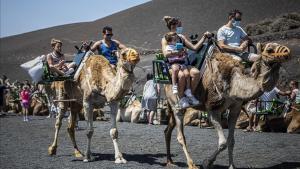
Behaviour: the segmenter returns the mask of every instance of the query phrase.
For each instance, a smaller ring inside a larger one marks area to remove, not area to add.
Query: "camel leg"
[[[214,127],[217,131],[218,137],[219,137],[218,146],[217,150],[211,155],[208,159],[204,160],[203,165],[204,169],[211,168],[214,161],[215,161],[218,154],[227,148],[227,145],[223,130],[221,124],[221,113],[213,112],[209,112],[209,117]]]
[[[174,115],[171,113],[170,112],[169,118],[168,125],[166,129],[164,130],[165,138],[167,153],[167,166],[173,166],[174,164],[174,163],[171,157],[170,149],[170,145],[172,132],[175,126],[175,122]]]
[[[194,163],[188,151],[184,134],[183,125],[183,113],[181,109],[181,111],[175,110],[173,110],[176,124],[177,132],[177,139],[180,144],[182,147],[186,157],[188,166],[189,166],[189,169],[197,169],[197,168]]]
[[[112,139],[114,147],[115,153],[115,163],[119,164],[123,163],[127,163],[127,162],[123,157],[122,153],[121,153],[119,148],[117,138],[118,140],[118,132],[116,124],[116,114],[118,109],[118,105],[119,103],[115,101],[112,101],[110,104],[111,114],[110,112],[111,116],[112,128],[110,130],[110,135]]]
[[[86,134],[88,139],[87,142],[87,146],[85,154],[85,157],[83,161],[86,162],[92,161],[92,156],[90,148],[91,148],[91,139],[93,135],[94,130],[93,127],[93,108],[91,104],[90,105],[89,101],[85,100],[83,102],[83,106],[85,114],[85,115],[87,118],[87,132]]]
[[[233,150],[235,142],[234,135],[235,126],[240,113],[241,107],[241,105],[239,105],[235,104],[235,106],[231,108],[228,118],[228,130],[229,128],[227,142],[228,146],[229,164],[229,169],[235,169],[235,166],[233,162]]]
[[[74,104],[71,104],[71,112],[69,120],[68,128],[67,128],[69,136],[72,142],[74,149],[74,153],[75,157],[79,158],[83,157],[82,153],[80,152],[76,143],[75,136],[75,126],[77,115],[77,113],[79,113]]]
[[[48,149],[48,154],[51,155],[56,155],[57,144],[58,138],[58,134],[62,124],[62,121],[65,110],[60,108],[58,110],[58,114],[56,119],[55,128],[55,133],[54,140],[52,144]]]

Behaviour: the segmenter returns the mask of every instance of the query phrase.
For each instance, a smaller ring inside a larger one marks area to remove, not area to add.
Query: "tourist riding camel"
[[[51,46],[53,49],[53,51],[47,55],[47,61],[51,72],[58,75],[63,76],[72,74],[74,72],[75,64],[74,62],[73,62],[69,64],[65,63],[65,60],[64,55],[62,52],[62,41],[61,41],[57,39],[51,39]]]
[[[219,153],[228,147],[229,163],[229,168],[231,169],[235,168],[233,160],[234,134],[235,125],[240,113],[243,102],[246,102],[258,97],[265,91],[269,91],[274,88],[279,77],[279,71],[282,62],[284,62],[290,59],[290,51],[287,47],[274,43],[268,43],[262,45],[258,43],[257,48],[259,52],[259,59],[254,62],[251,68],[251,72],[247,73],[243,70],[245,69],[241,62],[232,58],[229,54],[223,53],[216,47],[213,50],[212,55],[207,59],[206,66],[203,77],[196,88],[195,97],[200,100],[203,104],[195,108],[199,110],[206,111],[208,112],[208,116],[215,129],[217,130],[218,138],[218,144],[217,148],[211,156],[206,160],[204,160],[203,167],[205,168],[211,168]],[[172,131],[176,125],[177,131],[177,140],[182,146],[187,159],[188,168],[197,168],[194,163],[191,157],[187,147],[183,129],[183,118],[184,110],[174,108],[177,103],[177,99],[172,90],[172,85],[166,85],[165,90],[166,96],[170,105],[172,108],[168,125],[165,131],[165,136],[167,151],[167,165],[174,165],[173,161],[171,157],[170,146]],[[226,139],[221,126],[221,114],[227,110],[229,110],[228,119],[228,137]]]
[[[200,77],[200,73],[198,69],[190,65],[187,66],[187,67],[189,71],[182,72],[184,71],[178,69],[178,66],[174,66],[178,72],[177,77],[177,82],[172,82],[177,85],[178,95],[180,100],[179,101],[181,107],[187,107],[189,106],[189,102],[192,103],[196,103],[195,97],[191,97],[193,93],[194,94],[196,88],[199,82]],[[202,46],[205,40],[206,39],[211,36],[211,33],[207,32],[204,33],[202,37],[197,44],[193,45],[182,33],[183,29],[181,20],[178,18],[167,16],[166,15],[163,19],[166,23],[166,25],[170,32],[176,33],[176,43],[182,44],[183,47],[195,51],[199,50]],[[165,38],[164,36],[161,41],[162,49],[162,50],[165,56],[167,53],[167,49],[168,43]],[[186,91],[186,82],[187,82],[185,77],[187,77],[191,84],[190,87],[190,91],[188,88]],[[175,84],[173,88],[176,92],[175,88],[176,90]],[[185,95],[190,96],[190,97],[186,98]]]
[[[259,55],[252,53],[247,52],[245,51],[249,44],[253,43],[252,42],[245,31],[240,27],[240,23],[242,19],[242,12],[238,10],[234,9],[235,10],[231,10],[228,14],[228,22],[218,30],[217,35],[217,39],[219,47],[221,48],[223,52],[226,52],[230,54],[234,59],[253,62],[257,60],[259,57]]]
[[[95,52],[97,50],[99,55],[101,55],[105,57],[109,62],[114,69],[116,68],[118,59],[115,55],[114,52],[121,49],[121,50],[126,48],[126,46],[118,41],[119,40],[112,39],[113,34],[112,29],[111,27],[107,26],[105,26],[102,31],[102,35],[103,39],[96,42],[95,42],[91,48],[91,51]]]
[[[58,94],[59,110],[55,128],[56,128],[54,143],[49,147],[48,152],[50,154],[56,154],[58,133],[61,126],[63,112],[66,111],[61,101],[66,100],[70,98],[82,103],[84,112],[88,122],[87,130],[87,135],[88,139],[87,143],[87,147],[84,158],[84,162],[93,161],[91,150],[91,140],[93,133],[93,109],[104,107],[105,103],[109,103],[111,110],[111,116],[112,126],[110,133],[115,150],[115,163],[125,163],[127,162],[123,157],[120,151],[117,140],[118,138],[118,131],[116,127],[116,116],[120,100],[126,95],[132,86],[135,78],[133,72],[135,66],[139,61],[139,54],[133,49],[127,48],[116,53],[118,60],[116,69],[113,68],[108,60],[104,56],[98,55],[92,55],[85,57],[81,64],[83,64],[82,68],[80,69],[79,76],[76,81],[67,80],[60,82],[54,82],[58,85],[56,88]],[[76,116],[76,111],[71,111],[71,116],[69,124],[68,131],[74,146],[76,156],[80,158],[81,154],[76,144],[74,131]]]

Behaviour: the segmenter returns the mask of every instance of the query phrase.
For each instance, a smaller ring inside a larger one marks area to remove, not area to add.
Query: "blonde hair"
[[[52,47],[56,45],[58,43],[62,44],[62,41],[54,38],[52,38],[51,41],[51,45]]]

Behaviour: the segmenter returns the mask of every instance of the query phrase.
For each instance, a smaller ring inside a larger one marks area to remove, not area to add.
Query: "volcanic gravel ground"
[[[141,124],[118,123],[119,131],[119,138],[120,147],[128,163],[123,165],[114,164],[114,152],[112,142],[109,135],[110,122],[94,122],[94,134],[92,140],[92,150],[95,161],[88,163],[84,163],[80,160],[72,156],[73,151],[70,140],[67,135],[66,126],[67,122],[64,119],[59,138],[57,155],[53,156],[47,155],[47,148],[51,144],[54,134],[54,129],[55,119],[48,119],[44,117],[32,117],[31,122],[23,122],[22,117],[18,116],[9,115],[0,119],[0,168],[7,169],[15,169],[20,168],[24,169],[55,168],[121,168],[130,168],[134,169],[141,168],[147,169],[152,168],[164,168],[166,159],[165,152],[165,145],[163,131],[166,126],[161,124],[157,126]],[[283,169],[300,168],[300,135],[281,133],[246,133],[240,130],[236,130],[235,163],[237,168],[249,168],[264,169],[277,168]],[[214,129],[200,129],[196,127],[185,127],[186,140],[190,151],[196,165],[200,166],[203,160],[213,153],[217,146],[217,137]],[[172,136],[172,140],[171,144],[173,160],[179,166],[173,168],[187,168],[186,160],[181,146],[177,143],[175,130]],[[80,120],[79,125],[82,129],[76,132],[76,138],[81,151],[85,150],[86,137],[85,133],[86,123]],[[228,162],[227,150],[219,154],[219,158],[215,162],[215,168],[219,168],[223,169],[227,168]],[[228,130],[225,130],[226,135]]]

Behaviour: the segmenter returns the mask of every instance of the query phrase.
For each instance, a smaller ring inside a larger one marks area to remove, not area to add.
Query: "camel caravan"
[[[291,59],[291,52],[288,47],[272,42],[254,45],[251,40],[238,24],[241,20],[242,12],[233,9],[229,14],[227,23],[219,29],[217,36],[207,31],[199,40],[195,35],[190,40],[182,34],[182,23],[179,18],[167,16],[163,18],[169,30],[161,40],[162,52],[157,54],[153,61],[152,78],[148,79],[141,102],[131,94],[124,104],[123,99],[131,91],[136,79],[134,71],[140,60],[139,52],[132,48],[127,47],[119,41],[112,38],[112,28],[108,26],[104,27],[102,33],[103,39],[92,43],[83,43],[81,47],[76,47],[77,52],[72,62],[66,62],[61,50],[63,42],[57,39],[52,39],[51,44],[53,51],[46,56],[40,57],[33,62],[28,63],[22,66],[38,84],[42,84],[47,99],[41,100],[42,96],[38,94],[34,96],[30,105],[34,114],[43,113],[48,115],[52,103],[58,107],[53,143],[48,148],[48,155],[55,155],[58,147],[58,134],[60,130],[65,112],[70,109],[69,121],[67,130],[73,146],[75,157],[80,158],[85,162],[93,161],[91,149],[91,141],[94,131],[95,109],[100,109],[107,105],[110,109],[110,119],[111,125],[110,134],[115,152],[115,163],[127,163],[119,147],[117,121],[139,123],[147,116],[150,120],[149,124],[153,122],[153,112],[159,114],[157,119],[159,124],[165,122],[167,126],[164,131],[166,147],[167,166],[174,166],[171,154],[171,139],[173,128],[177,129],[177,139],[186,157],[188,168],[193,169],[198,168],[194,163],[189,151],[184,132],[184,125],[196,125],[202,127],[212,127],[217,131],[218,139],[217,147],[213,154],[203,161],[203,168],[212,168],[217,157],[223,150],[228,149],[229,163],[229,169],[235,168],[233,157],[233,152],[235,141],[234,134],[235,128],[245,128],[251,125],[251,115],[246,107],[251,101],[255,104],[254,112],[259,120],[265,121],[270,128],[273,119],[269,119],[269,114],[261,113],[264,106],[259,106],[261,97],[267,92],[273,91],[279,78],[279,71],[281,64]],[[280,114],[284,130],[290,133],[296,133],[300,131],[299,98],[298,83],[293,83],[292,92],[286,93],[277,90],[279,94],[293,95],[296,101],[289,105],[285,112]],[[87,144],[86,149],[83,154],[78,148],[75,137],[76,122],[79,116],[87,120]],[[167,102],[156,105],[161,96],[160,85],[164,93]],[[21,109],[20,101],[18,97],[13,101],[15,109]],[[224,135],[223,128],[228,128],[228,137]],[[228,34],[237,34],[231,40]],[[9,88],[9,95],[13,95],[12,88]],[[238,42],[234,42],[236,38],[241,38]],[[47,114],[44,109],[48,109]]]

